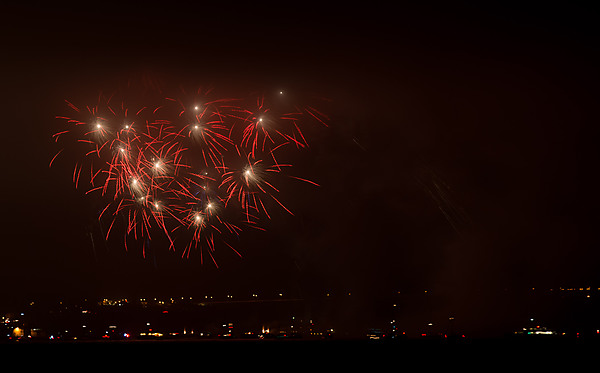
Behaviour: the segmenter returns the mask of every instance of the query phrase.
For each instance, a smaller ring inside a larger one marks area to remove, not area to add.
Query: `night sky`
[[[275,7],[254,2],[241,5],[154,3],[140,7],[100,1],[95,6],[39,5],[7,5],[2,12],[2,157],[3,161],[0,270],[2,298],[33,298],[41,296],[126,295],[137,293],[180,294],[226,291],[241,293],[284,290],[302,295],[331,289],[376,295],[396,290],[409,291],[432,289],[443,295],[448,307],[484,300],[486,291],[517,287],[600,286],[598,246],[593,219],[597,214],[597,145],[593,135],[597,122],[598,54],[596,12],[583,6],[511,7],[504,5],[404,6],[362,3],[323,7],[320,3],[293,2]],[[214,86],[217,91],[245,93],[250,91],[316,93],[332,100],[323,108],[331,117],[330,127],[309,130],[311,150],[294,155],[295,173],[320,183],[319,189],[305,184],[293,185],[284,199],[296,215],[280,212],[266,225],[267,231],[245,233],[238,246],[244,258],[225,251],[217,255],[220,268],[162,250],[147,258],[114,245],[98,249],[94,258],[88,235],[91,199],[73,188],[71,163],[47,167],[58,148],[50,136],[63,128],[54,117],[66,113],[65,99],[94,99],[99,91],[110,91],[129,81],[139,84]]]

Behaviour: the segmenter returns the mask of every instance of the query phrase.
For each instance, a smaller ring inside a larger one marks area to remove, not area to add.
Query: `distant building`
[[[556,335],[558,334],[554,331],[550,330],[545,327],[535,326],[536,327],[523,328],[522,330],[515,332],[515,334],[520,335]]]
[[[24,336],[24,329],[19,327],[15,327],[12,332],[12,336],[16,338],[19,338]]]
[[[371,340],[377,340],[381,339],[385,337],[385,335],[381,329],[373,328],[372,328],[367,331],[367,338]]]

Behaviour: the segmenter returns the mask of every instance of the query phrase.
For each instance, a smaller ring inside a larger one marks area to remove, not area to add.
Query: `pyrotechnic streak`
[[[316,182],[286,174],[291,164],[279,162],[290,150],[308,148],[308,141],[301,129],[305,123],[313,121],[325,125],[330,118],[312,106],[283,109],[264,95],[257,95],[249,99],[215,98],[212,90],[198,89],[190,95],[183,92],[182,97],[145,98],[142,102],[123,98],[117,93],[107,96],[100,93],[95,105],[77,105],[65,99],[70,114],[55,117],[66,125],[51,138],[62,146],[50,160],[49,168],[66,157],[75,160],[72,177],[76,189],[84,189],[84,194],[95,195],[102,204],[97,220],[107,228],[104,237],[107,241],[115,234],[123,234],[123,246],[128,250],[132,242],[140,242],[144,256],[152,239],[161,235],[166,238],[170,249],[176,250],[176,242],[184,242],[181,257],[189,257],[192,251],[198,249],[203,262],[205,252],[217,267],[216,254],[218,243],[242,256],[227,240],[237,239],[244,226],[264,230],[259,224],[262,218],[271,219],[274,206],[293,214],[282,202],[281,190],[276,181],[285,176],[317,186]],[[281,100],[283,90],[274,94]]]

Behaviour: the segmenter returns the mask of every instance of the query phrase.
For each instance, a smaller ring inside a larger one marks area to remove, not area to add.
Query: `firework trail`
[[[301,128],[307,125],[327,126],[328,117],[312,106],[300,106],[284,102],[285,94],[281,91],[271,97],[255,93],[243,98],[229,98],[215,97],[213,90],[200,88],[188,95],[182,90],[180,97],[117,92],[111,95],[99,94],[95,104],[80,104],[65,100],[67,114],[55,117],[63,122],[65,128],[53,135],[54,141],[62,146],[50,160],[50,167],[59,160],[74,161],[72,179],[76,188],[97,197],[101,204],[98,219],[107,240],[118,231],[126,249],[136,242],[145,257],[148,243],[158,235],[167,239],[170,250],[180,250],[183,257],[189,257],[192,250],[199,250],[201,261],[207,256],[217,265],[214,254],[218,244],[241,254],[227,241],[238,236],[244,227],[260,228],[261,219],[271,219],[274,205],[291,214],[283,202],[277,180],[287,177],[317,185],[314,181],[286,174],[292,165],[281,161],[289,151],[309,148],[309,144]]]

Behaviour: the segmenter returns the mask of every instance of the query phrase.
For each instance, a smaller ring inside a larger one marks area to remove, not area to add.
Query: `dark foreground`
[[[320,371],[327,368],[337,371],[348,369],[355,370],[357,365],[363,369],[386,370],[393,368],[419,367],[426,370],[474,367],[478,370],[494,367],[521,368],[529,366],[538,370],[545,366],[554,368],[558,364],[566,364],[571,368],[588,366],[587,358],[594,359],[600,347],[600,339],[554,338],[521,338],[507,337],[455,340],[427,339],[409,339],[401,341],[363,340],[309,340],[305,339],[289,340],[199,339],[177,339],[147,340],[133,339],[117,341],[104,340],[18,343],[0,346],[0,351],[16,356],[33,356],[44,355],[64,361],[80,360],[105,365],[131,366],[137,369],[153,368],[158,364],[194,364],[230,369],[260,366],[273,369],[309,369]],[[47,360],[32,362],[47,367]],[[26,361],[18,357],[17,361]]]

